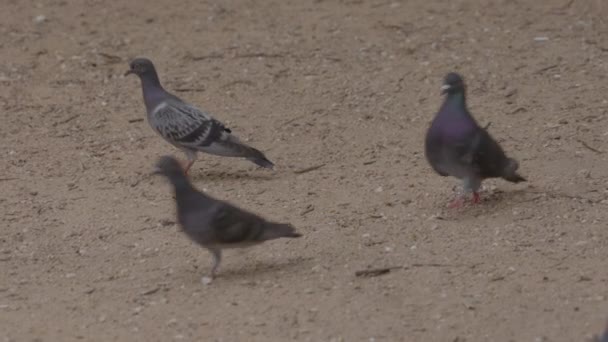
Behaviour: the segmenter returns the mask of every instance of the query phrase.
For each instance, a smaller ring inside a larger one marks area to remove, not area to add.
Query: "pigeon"
[[[608,324],[606,324],[606,326],[605,330],[602,335],[597,335],[593,337],[592,342],[608,342]]]
[[[191,239],[209,251],[213,258],[213,264],[211,270],[211,280],[215,277],[218,268],[221,261],[221,255],[222,249],[231,248],[246,247],[259,244],[265,241],[281,238],[297,238],[301,236],[291,224],[271,222],[259,216],[236,207],[226,202],[211,197],[193,187],[177,159],[169,156],[162,156],[157,163],[154,173],[164,176],[170,181],[174,188],[177,211],[177,219],[184,233]]]
[[[442,176],[452,176],[460,179],[464,182],[462,192],[449,206],[453,208],[462,206],[468,193],[473,192],[473,203],[479,203],[480,199],[478,191],[483,180],[489,178],[502,178],[510,182],[517,183],[527,180],[517,173],[519,165],[515,159],[508,158],[503,150],[487,131],[488,126],[482,128],[467,110],[465,85],[462,77],[458,74],[452,72],[445,76],[442,94],[446,94],[446,98],[427,131],[425,142],[425,153],[427,160],[436,173]]]
[[[148,121],[152,128],[168,142],[180,149],[186,154],[188,160],[185,170],[186,174],[196,159],[198,151],[221,156],[246,158],[261,167],[272,169],[274,165],[262,152],[245,144],[236,137],[229,128],[208,114],[168,92],[162,86],[153,64],[148,58],[136,58],[130,62],[130,68],[124,75],[135,74],[141,79],[144,101],[147,113]]]

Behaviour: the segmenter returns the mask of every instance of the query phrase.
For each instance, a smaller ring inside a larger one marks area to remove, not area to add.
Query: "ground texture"
[[[608,5],[600,0],[576,1],[471,0],[271,1],[126,1],[4,0],[0,17],[0,105],[2,109],[0,189],[0,341],[582,341],[601,329],[608,315],[608,144],[608,62]],[[146,122],[138,78],[122,76],[131,57],[146,56],[155,61],[165,87],[207,110],[276,163],[276,171],[261,170],[246,161],[203,155],[192,170],[194,184],[214,195],[275,220],[292,222],[305,236],[298,240],[279,240],[253,249],[226,253],[218,280],[207,286],[199,282],[212,263],[209,254],[183,237],[174,221],[174,201],[165,180],[148,176],[157,157],[166,154],[184,156],[154,134]],[[457,181],[434,175],[423,156],[423,136],[442,99],[438,90],[447,71],[460,71],[469,85],[469,108],[520,164],[528,184],[486,181],[482,204],[460,210],[446,209]],[[356,271],[392,267],[386,275],[356,277]]]

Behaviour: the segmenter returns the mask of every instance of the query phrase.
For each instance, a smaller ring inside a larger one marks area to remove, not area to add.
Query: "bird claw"
[[[460,208],[463,206],[464,202],[464,198],[462,197],[458,197],[449,204],[448,207],[452,209],[459,208]]]
[[[481,202],[480,196],[478,192],[473,192],[473,197],[472,202],[475,204],[477,204]]]
[[[193,161],[188,161],[186,162],[181,162],[182,166],[185,175],[188,175],[189,171],[189,170],[193,164]]]
[[[452,209],[457,208],[461,208],[464,204],[465,200],[465,196],[459,196],[448,205],[448,207]],[[473,192],[472,203],[475,204],[479,204],[481,201],[480,196],[478,192]]]

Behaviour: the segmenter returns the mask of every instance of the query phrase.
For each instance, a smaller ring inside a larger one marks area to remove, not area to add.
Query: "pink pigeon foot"
[[[480,201],[480,196],[478,192],[473,192],[473,197],[472,201],[475,205],[476,204],[480,203],[481,199]]]

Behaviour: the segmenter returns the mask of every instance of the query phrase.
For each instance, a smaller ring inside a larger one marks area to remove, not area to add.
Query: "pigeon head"
[[[163,156],[158,161],[155,166],[154,174],[160,174],[172,179],[175,178],[184,178],[185,176],[184,171],[182,167],[178,161],[174,157],[168,156]]]
[[[519,163],[514,159],[509,158],[507,163],[504,169],[504,172],[507,174],[515,174],[519,167]]]
[[[451,72],[446,75],[444,79],[444,83],[441,88],[443,94],[453,94],[464,93],[465,89],[464,81],[462,77],[457,73]]]
[[[130,68],[125,74],[125,76],[132,74],[135,74],[141,77],[147,75],[156,75],[155,68],[153,64],[149,59],[145,58],[137,58],[133,60],[129,63]]]

